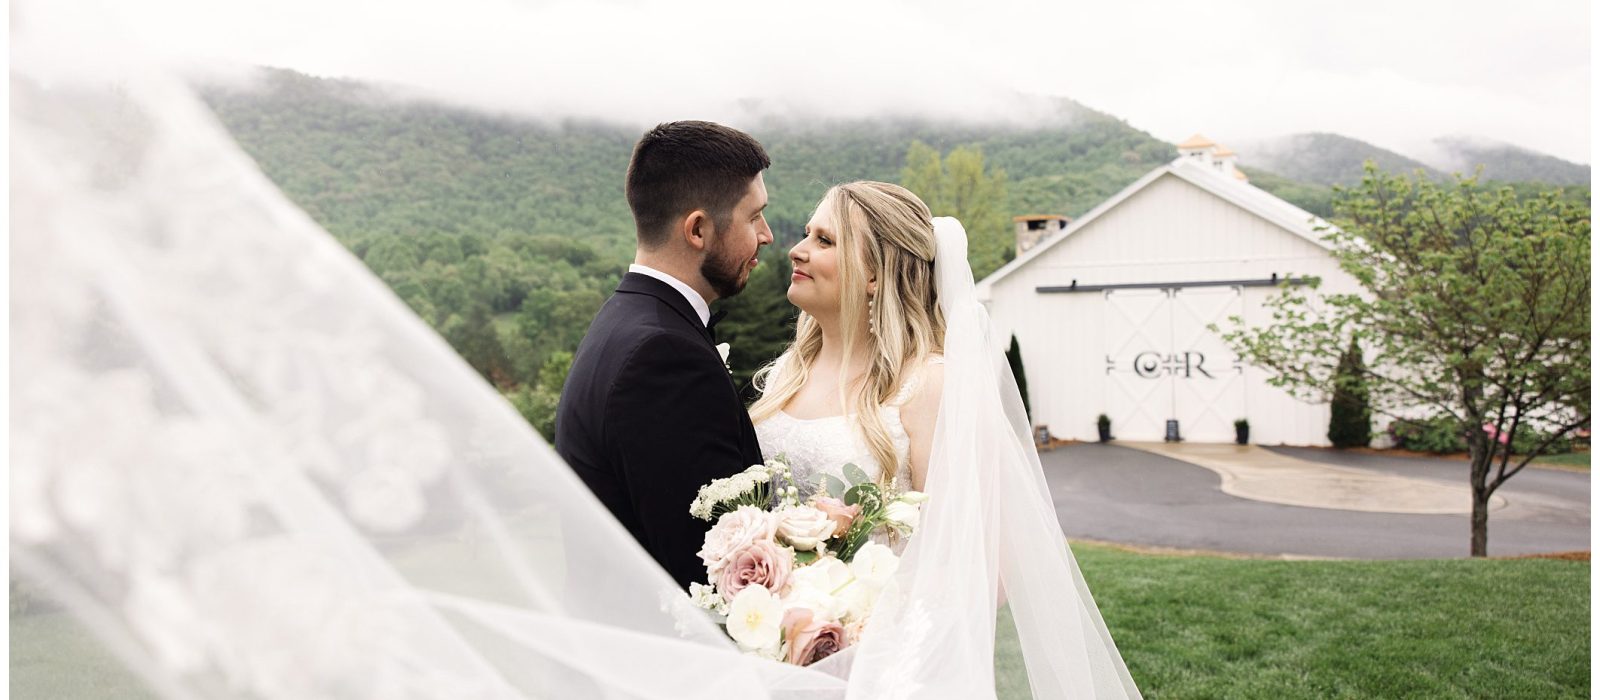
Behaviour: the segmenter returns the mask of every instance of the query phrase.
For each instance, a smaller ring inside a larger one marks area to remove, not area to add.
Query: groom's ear
[[[710,216],[703,210],[694,210],[682,220],[679,234],[691,248],[697,251],[705,251],[710,237],[714,232],[714,225]]]

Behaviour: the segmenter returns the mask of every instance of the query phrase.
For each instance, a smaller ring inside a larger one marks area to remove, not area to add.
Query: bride
[[[794,256],[801,275],[790,294],[806,309],[794,347],[767,373],[758,415],[778,446],[820,471],[843,455],[931,494],[844,677],[742,655],[497,393],[353,256],[278,192],[185,87],[100,35],[92,52],[39,4],[11,27],[11,571],[83,622],[145,689],[163,697],[374,698],[993,697],[997,599],[1008,602],[1035,698],[1139,697],[1063,539],[1011,377],[973,294],[962,231],[892,185],[846,185],[832,192]],[[44,650],[75,672],[69,649]]]
[[[842,464],[855,463],[886,486],[898,491],[924,489],[943,380],[944,316],[937,303],[934,278],[936,244],[929,210],[914,194],[894,184],[856,181],[829,189],[806,228],[805,238],[790,251],[793,274],[788,299],[801,309],[794,343],[755,378],[762,395],[750,408],[765,459],[785,453],[806,498],[815,488],[817,474],[830,473],[843,479]]]
[[[1013,377],[989,335],[986,315],[974,297],[964,229],[954,218],[934,218],[918,196],[894,183],[852,182],[828,189],[790,256],[794,271],[787,297],[801,309],[793,344],[755,377],[761,396],[750,408],[765,459],[784,453],[798,482],[815,491],[819,474],[843,477],[842,465],[854,463],[887,488],[926,491],[930,496],[923,528],[907,542],[893,543],[911,571],[874,614],[862,642],[817,665],[830,671],[849,667],[852,690],[877,686],[885,677],[920,679],[925,693],[936,687],[956,698],[992,695],[994,682],[988,668],[951,670],[949,652],[912,658],[904,652],[925,621],[917,616],[937,609],[946,623],[943,644],[992,650],[997,599],[1009,598],[1036,697],[1139,697],[1061,535]],[[877,669],[898,667],[901,674],[881,674]]]

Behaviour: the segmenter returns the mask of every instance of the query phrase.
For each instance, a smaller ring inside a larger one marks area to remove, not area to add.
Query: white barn
[[[1243,364],[1208,324],[1227,329],[1229,316],[1241,316],[1253,326],[1271,319],[1263,304],[1282,281],[1321,276],[1324,291],[1356,291],[1355,281],[1341,270],[1315,227],[1325,224],[1310,214],[1247,183],[1229,150],[1198,136],[1180,145],[1178,160],[1154,170],[1078,219],[1050,234],[978,284],[978,295],[988,308],[1000,341],[1014,334],[1021,347],[1035,425],[1046,425],[1057,438],[1096,440],[1096,417],[1107,414],[1116,439],[1162,441],[1173,419],[1184,441],[1232,442],[1236,418],[1249,420],[1252,442],[1261,444],[1326,445],[1329,411],[1326,404],[1306,404],[1267,383],[1264,371]]]

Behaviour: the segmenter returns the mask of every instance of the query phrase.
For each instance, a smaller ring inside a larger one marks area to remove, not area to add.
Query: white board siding
[[[1017,335],[1028,376],[1035,423],[1048,425],[1058,437],[1091,440],[1096,438],[1095,418],[1101,413],[1113,414],[1113,432],[1121,439],[1161,439],[1153,415],[1181,413],[1183,437],[1199,441],[1230,441],[1234,417],[1250,419],[1253,442],[1264,444],[1326,445],[1327,405],[1306,404],[1267,384],[1265,371],[1242,365],[1229,379],[1184,385],[1182,379],[1156,379],[1132,388],[1160,398],[1149,407],[1129,407],[1127,380],[1106,374],[1106,349],[1126,334],[1103,292],[1038,293],[1041,286],[1192,282],[1317,275],[1325,279],[1324,289],[1353,290],[1355,286],[1325,248],[1169,172],[1158,177],[989,286],[989,308],[998,333]],[[1227,328],[1217,309],[1232,308],[1254,326],[1271,319],[1261,302],[1279,292],[1272,288],[1193,287],[1177,294],[1187,301],[1207,299],[1205,314]],[[1165,340],[1205,354],[1208,368],[1230,368],[1234,359],[1215,335],[1196,336],[1205,321],[1191,319],[1183,338]],[[1168,296],[1166,313],[1173,319],[1194,316],[1193,305]]]

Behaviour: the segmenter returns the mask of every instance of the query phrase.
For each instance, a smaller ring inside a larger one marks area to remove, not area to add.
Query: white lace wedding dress
[[[781,454],[785,456],[800,490],[800,497],[804,499],[819,491],[819,477],[825,474],[847,481],[843,472],[844,464],[856,464],[874,481],[879,478],[883,470],[854,424],[853,415],[840,415],[804,420],[781,410],[755,426],[764,461]],[[882,422],[889,432],[897,460],[893,482],[894,488],[902,491],[911,489],[910,438],[903,424],[900,410],[920,389],[928,365],[944,363],[942,356],[932,356],[923,367],[915,368],[890,400],[878,408]]]

